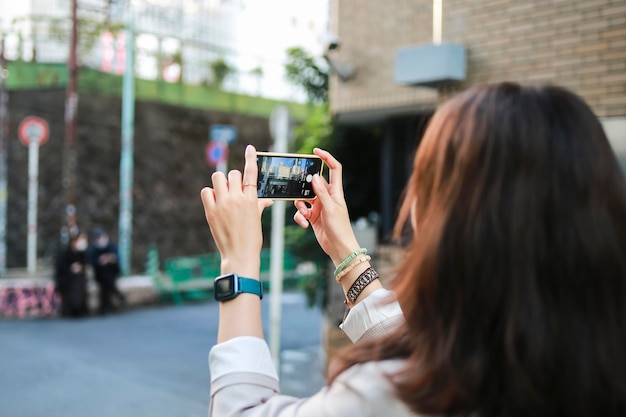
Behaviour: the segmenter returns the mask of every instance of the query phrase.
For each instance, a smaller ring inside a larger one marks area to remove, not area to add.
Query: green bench
[[[169,293],[174,303],[181,306],[185,299],[196,300],[212,297],[214,278],[220,275],[220,253],[211,253],[188,256],[184,256],[166,259],[164,263],[165,275],[158,285],[160,291]],[[288,252],[284,252],[283,267],[284,279],[297,279],[297,260]],[[265,248],[261,253],[261,277],[266,291],[269,286],[270,250]]]

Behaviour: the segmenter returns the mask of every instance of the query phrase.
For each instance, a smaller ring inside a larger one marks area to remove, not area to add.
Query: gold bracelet
[[[344,268],[336,277],[336,282],[340,282],[343,277],[353,269],[360,264],[371,260],[371,257],[368,255],[366,255],[353,262]]]

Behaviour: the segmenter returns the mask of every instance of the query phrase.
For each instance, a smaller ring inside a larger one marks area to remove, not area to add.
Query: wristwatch
[[[234,273],[232,273],[219,276],[220,277],[215,278],[214,285],[214,292],[215,300],[220,301],[226,301],[235,298],[241,293],[249,293],[257,295],[262,299],[263,293],[262,288],[262,284],[259,280],[242,277]]]

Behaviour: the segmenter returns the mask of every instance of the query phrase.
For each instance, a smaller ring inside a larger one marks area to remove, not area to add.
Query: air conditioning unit
[[[451,43],[436,44],[430,44],[401,48],[396,51],[395,70],[395,80],[397,84],[429,87],[436,88],[448,84],[466,80],[466,49],[463,45]]]

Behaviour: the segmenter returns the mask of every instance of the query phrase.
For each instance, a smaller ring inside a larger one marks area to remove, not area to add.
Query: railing
[[[214,278],[220,275],[220,258],[219,253],[204,254],[178,257],[167,259],[164,264],[165,276],[161,275],[155,278],[155,286],[168,294],[177,305],[182,305],[185,298],[192,299],[206,299],[212,295]],[[296,281],[303,275],[298,269],[298,263],[295,257],[289,252],[285,252],[283,256],[283,267],[284,279],[290,281]],[[265,288],[269,287],[270,251],[266,249],[261,252],[260,278]]]

